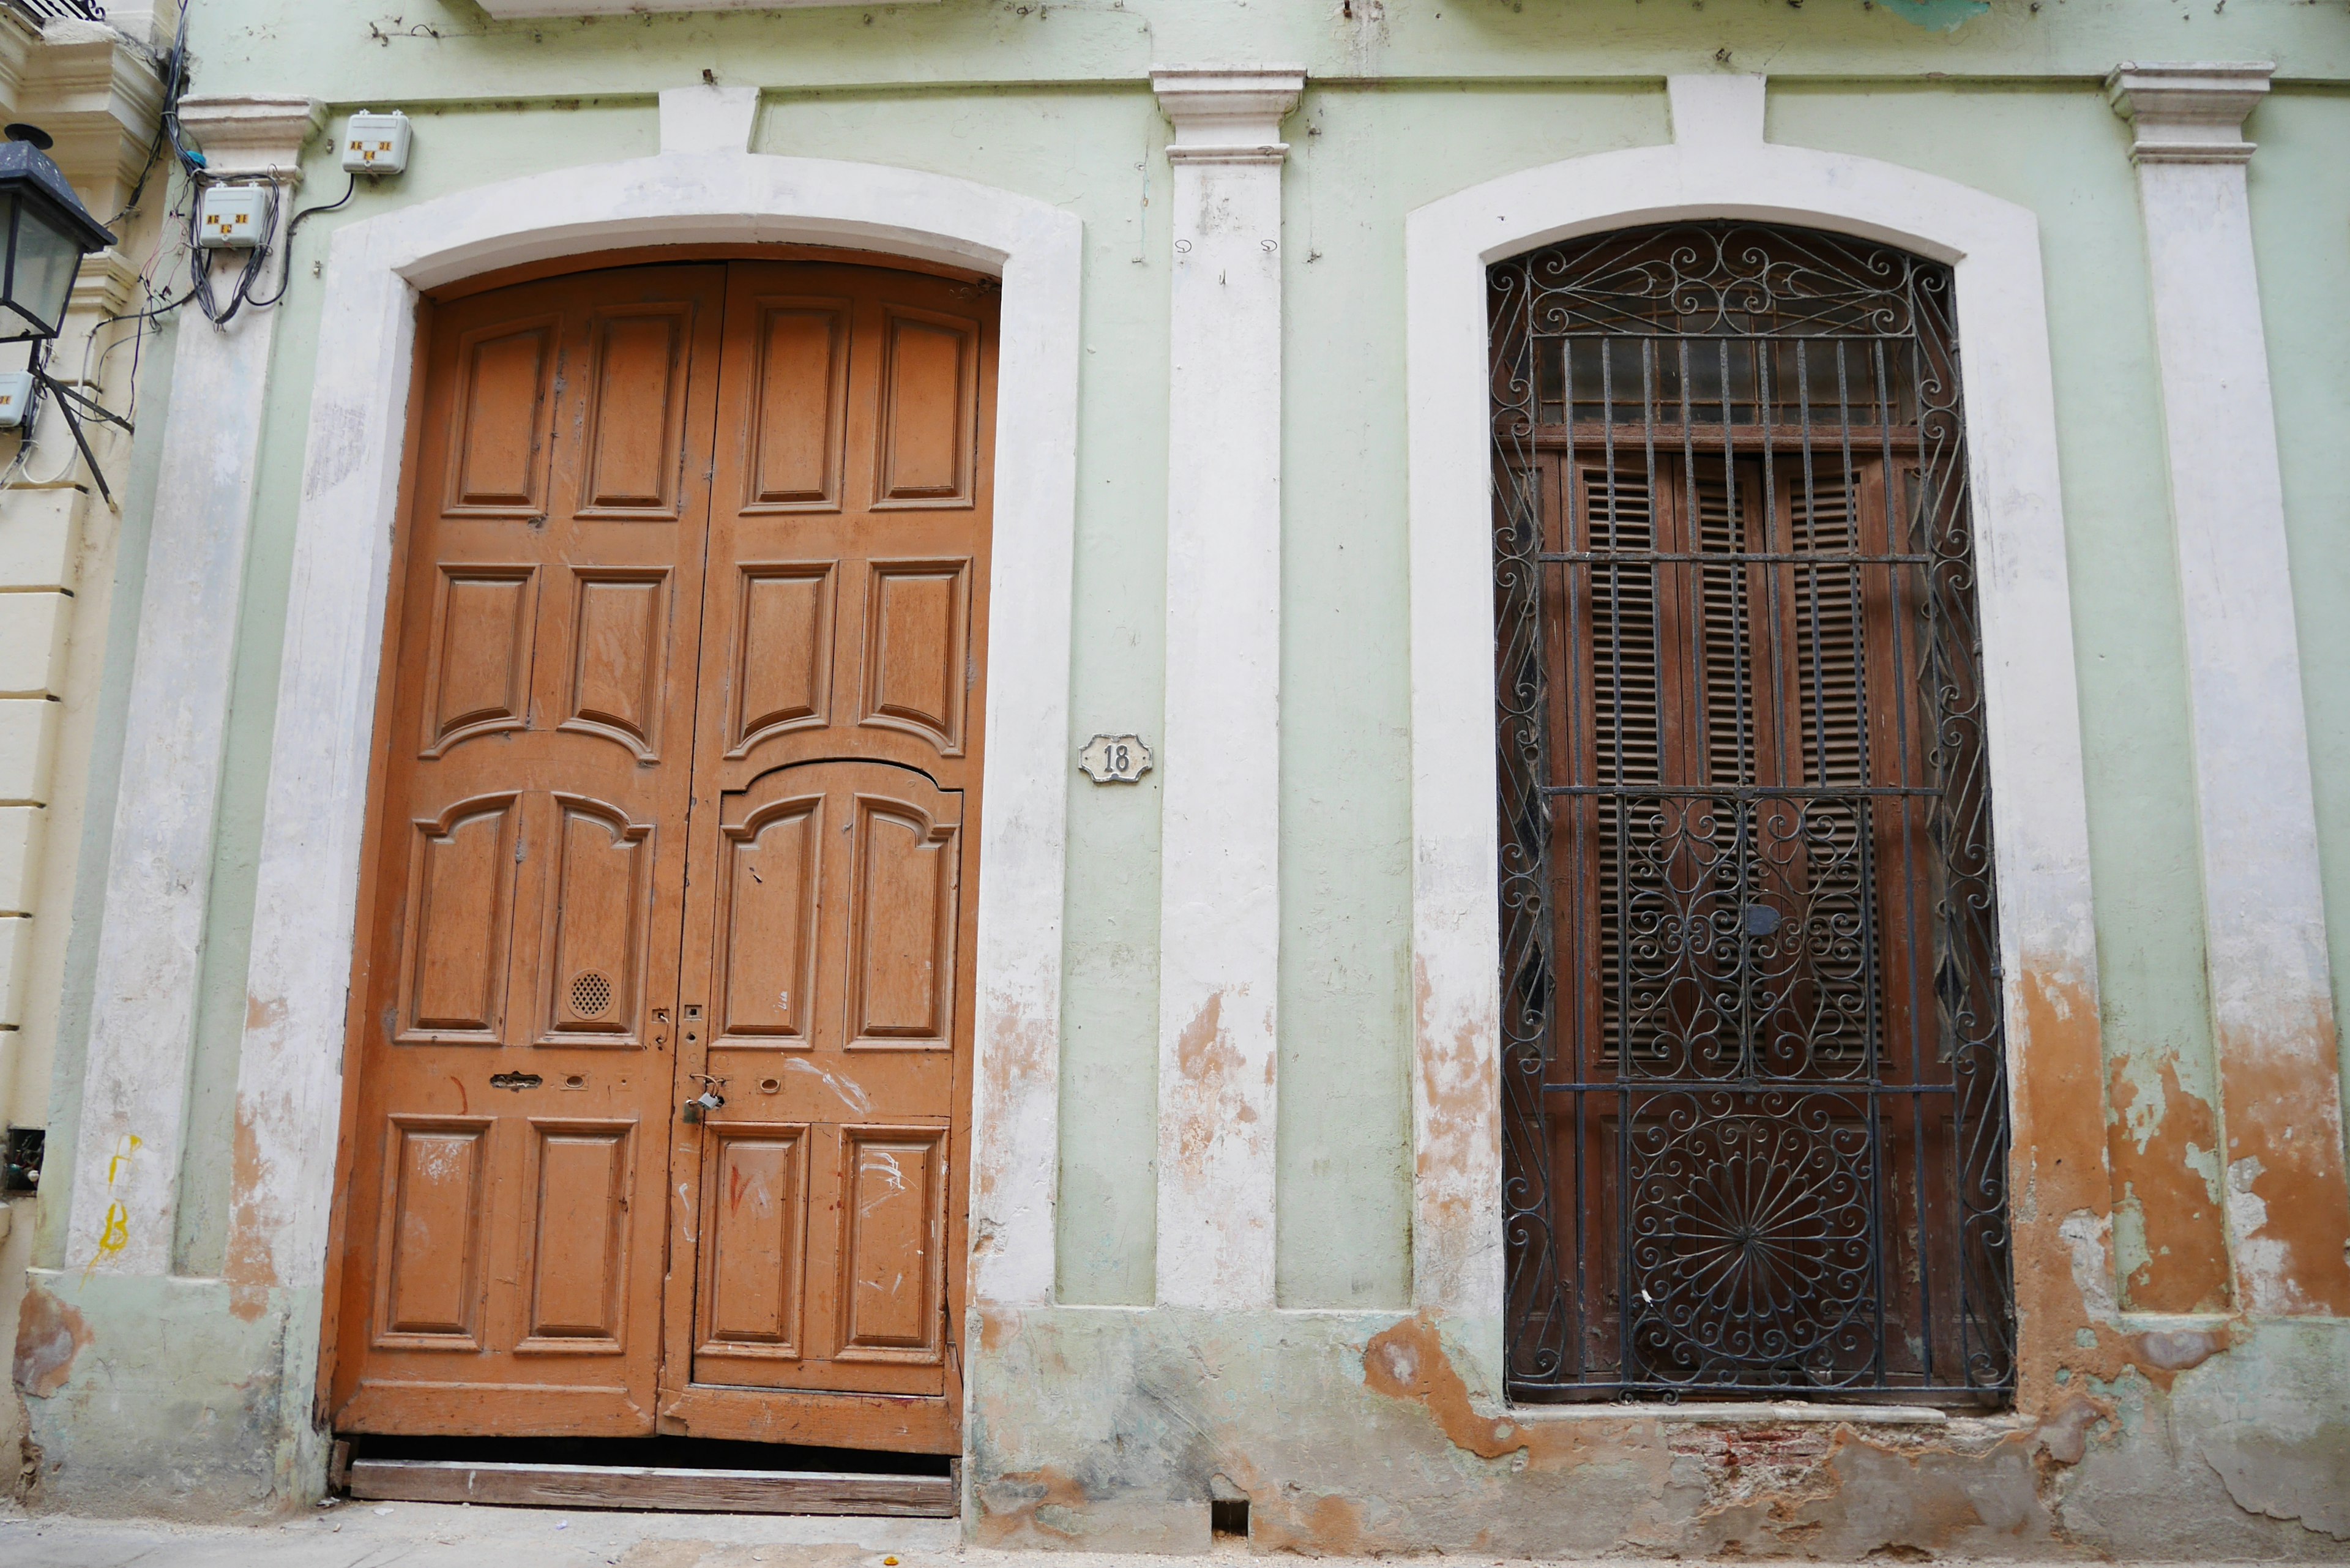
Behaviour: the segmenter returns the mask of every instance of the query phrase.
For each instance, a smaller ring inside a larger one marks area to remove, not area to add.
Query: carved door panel
[[[675,1129],[671,1288],[661,1417],[669,1431],[951,1452],[958,1449],[965,1170],[988,542],[994,292],[979,285],[848,266],[738,264],[732,269],[708,569],[691,883],[686,921],[680,1070],[723,1079],[723,1107]]]
[[[654,1427],[665,1172],[708,495],[725,269],[701,266],[640,269],[507,288],[442,307],[432,334],[402,564],[387,644],[389,719],[356,988],[367,998],[352,1044],[360,1082],[349,1158],[333,1397],[338,1428],[375,1432],[639,1434]]]

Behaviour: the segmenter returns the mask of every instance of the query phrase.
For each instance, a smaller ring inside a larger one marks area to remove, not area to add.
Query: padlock
[[[699,1123],[704,1119],[708,1112],[720,1108],[725,1104],[724,1096],[717,1092],[725,1080],[701,1075],[694,1075],[706,1085],[701,1094],[682,1107],[681,1119],[688,1123]]]

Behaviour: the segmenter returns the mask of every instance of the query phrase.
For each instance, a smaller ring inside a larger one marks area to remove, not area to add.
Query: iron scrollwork
[[[1885,245],[1741,222],[1672,224],[1565,242],[1489,269],[1510,1390],[1517,1399],[1810,1397],[1999,1404],[2013,1388],[2014,1312],[2006,1207],[2008,1128],[1979,630],[1950,270]]]

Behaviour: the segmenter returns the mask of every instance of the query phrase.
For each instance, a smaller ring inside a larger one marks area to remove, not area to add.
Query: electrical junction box
[[[198,243],[203,249],[250,249],[263,243],[268,194],[266,187],[257,184],[208,186],[203,190],[200,204]]]
[[[341,167],[348,172],[375,174],[400,173],[405,170],[410,156],[411,126],[404,112],[359,111],[349,116],[341,142]]]
[[[30,370],[0,372],[0,430],[10,430],[21,427],[34,388],[34,377]]]

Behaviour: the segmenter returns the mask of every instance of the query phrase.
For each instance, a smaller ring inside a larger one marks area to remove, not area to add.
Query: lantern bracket
[[[47,369],[47,342],[44,340],[36,346],[27,367],[34,379],[34,389],[28,398],[20,428],[23,440],[31,441],[37,418],[42,389],[53,392],[68,430],[102,496],[110,506],[114,504],[110,489],[84,430],[83,420],[88,418],[130,431],[135,428],[128,419],[108,409],[75,387],[53,378]]]

